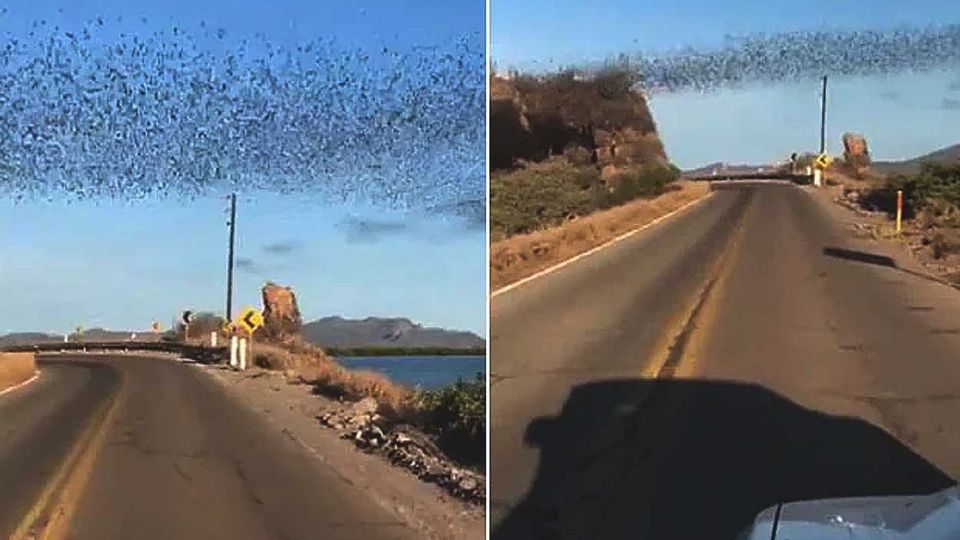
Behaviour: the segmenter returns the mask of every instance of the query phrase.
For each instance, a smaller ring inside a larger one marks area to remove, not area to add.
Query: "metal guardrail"
[[[800,184],[813,184],[813,175],[772,172],[768,173],[720,173],[713,175],[703,175],[683,177],[683,179],[691,181],[729,181],[742,180],[746,181],[753,180],[788,180]]]
[[[70,352],[119,351],[147,351],[174,353],[201,363],[214,363],[227,359],[229,352],[227,347],[214,347],[173,342],[147,342],[123,341],[121,342],[54,342],[46,343],[0,346],[0,352],[30,352],[41,353]]]

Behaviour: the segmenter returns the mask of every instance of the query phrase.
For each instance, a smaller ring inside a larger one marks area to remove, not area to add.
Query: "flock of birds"
[[[0,37],[0,191],[11,198],[196,196],[226,189],[277,192],[312,192],[334,200],[361,200],[397,208],[419,208],[483,219],[485,194],[485,63],[482,39],[469,36],[440,45],[402,50],[347,50],[324,38],[293,46],[274,45],[263,36],[227,41],[225,31],[205,28],[200,36],[175,27],[145,35],[107,35],[103,19],[94,19],[75,32],[35,23],[26,38]],[[960,65],[960,25],[881,31],[796,32],[734,39],[714,50],[687,50],[655,55],[635,55],[627,61],[648,91],[708,90],[748,82],[775,82],[829,74],[866,75]]]
[[[761,34],[739,38],[728,38],[724,46],[710,50],[687,49],[666,54],[629,56],[624,60],[649,92],[706,91],[746,83],[769,83],[807,79],[824,75],[865,76],[960,66],[960,24],[932,27],[906,27],[889,30],[841,31],[804,31],[774,34]]]
[[[485,62],[482,38],[468,36],[432,47],[371,51],[346,49],[324,38],[291,46],[274,45],[262,36],[227,41],[224,30],[207,30],[196,36],[176,27],[143,35],[108,35],[100,18],[73,32],[36,24],[25,39],[8,34],[0,48],[0,192],[11,198],[142,198],[160,196],[193,197],[229,189],[278,193],[309,192],[334,200],[360,200],[394,208],[419,208],[474,217],[482,215],[485,196]]]

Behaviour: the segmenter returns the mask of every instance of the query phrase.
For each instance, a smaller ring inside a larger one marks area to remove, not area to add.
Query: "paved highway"
[[[98,360],[46,360],[41,363],[42,376],[35,383],[0,398],[0,537],[30,537],[42,523],[49,538],[94,539],[142,539],[201,538],[205,539],[416,538],[416,534],[347,479],[283,435],[193,367],[167,360],[138,357],[102,358]]]
[[[844,224],[842,210],[805,188],[783,185],[726,185],[682,214],[543,277],[493,297],[491,305],[491,503],[493,538],[731,538],[762,509],[782,501],[838,496],[927,493],[956,482],[960,470],[960,292],[905,270],[881,245],[854,238]]]

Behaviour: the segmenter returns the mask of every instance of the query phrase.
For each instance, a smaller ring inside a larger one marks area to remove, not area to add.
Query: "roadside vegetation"
[[[490,215],[491,241],[498,241],[508,237],[553,227],[575,218],[618,206],[639,198],[651,198],[665,193],[680,176],[680,171],[676,167],[658,164],[651,164],[627,168],[614,174],[604,181],[598,168],[591,165],[577,165],[564,157],[512,171],[495,173],[491,176],[490,195]]]
[[[956,226],[960,224],[960,165],[925,164],[920,173],[915,175],[892,175],[879,182],[867,192],[864,203],[878,210],[883,210],[892,213],[896,207],[897,190],[903,190],[905,216],[911,218],[924,213],[926,217],[939,219],[944,224]]]
[[[951,282],[960,285],[960,164],[946,164],[928,163],[916,174],[898,174],[885,177],[872,177],[867,183],[848,190],[845,196],[849,201],[854,196],[853,202],[858,206],[869,211],[886,213],[891,220],[895,217],[898,190],[903,192],[904,239],[927,266]]]
[[[374,371],[346,369],[320,347],[302,343],[272,344],[258,343],[254,345],[253,362],[257,367],[284,372],[288,377],[313,386],[315,394],[346,402],[355,402],[371,396],[377,401],[379,413],[392,422],[414,426],[434,438],[437,445],[448,457],[473,468],[482,469],[485,462],[485,418],[486,396],[484,380],[479,376],[473,381],[457,383],[442,389],[431,391],[408,388],[392,381],[383,375]]]

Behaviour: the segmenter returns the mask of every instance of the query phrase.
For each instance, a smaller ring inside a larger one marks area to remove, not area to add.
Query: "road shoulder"
[[[212,366],[196,366],[238,399],[247,404],[271,425],[365,492],[381,506],[397,516],[427,539],[484,538],[485,530],[484,509],[455,499],[436,486],[424,483],[411,474],[390,464],[377,456],[365,454],[348,441],[340,439],[335,432],[322,427],[317,419],[322,413],[340,407],[335,401],[313,394],[309,385],[289,383],[282,373],[256,369],[241,373]]]
[[[490,244],[490,272],[491,290],[496,294],[532,278],[580,258],[654,224],[705,198],[710,192],[709,186],[703,183],[681,181],[676,183],[677,189],[651,199],[641,199],[613,208],[592,213],[559,226],[527,234],[518,235]]]

